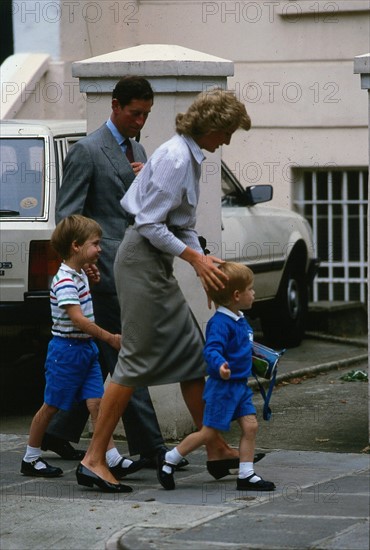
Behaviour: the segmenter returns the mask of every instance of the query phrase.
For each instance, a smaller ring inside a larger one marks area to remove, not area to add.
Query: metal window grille
[[[314,281],[312,300],[317,301],[324,300],[335,301],[360,301],[366,304],[367,288],[367,217],[368,171],[351,169],[346,171],[332,170],[304,170],[296,189],[295,206],[306,218],[310,223],[313,230],[314,241],[317,255],[321,260],[319,271]]]

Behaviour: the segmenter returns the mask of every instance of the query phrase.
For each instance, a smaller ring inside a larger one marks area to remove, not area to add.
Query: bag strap
[[[277,368],[275,368],[271,379],[269,385],[267,393],[266,393],[264,388],[260,382],[256,374],[254,372],[253,374],[258,384],[260,392],[262,396],[264,401],[263,414],[263,420],[269,421],[272,415],[271,407],[269,407],[269,403],[276,380]]]

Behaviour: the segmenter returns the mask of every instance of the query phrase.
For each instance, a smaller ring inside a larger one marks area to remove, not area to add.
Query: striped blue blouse
[[[201,149],[191,137],[177,134],[160,146],[149,159],[124,196],[121,201],[121,206],[130,214],[135,217],[135,226],[139,233],[150,241],[152,245],[164,252],[177,256],[181,255],[187,246],[203,254],[198,239],[198,235],[195,229],[196,219],[196,210],[199,198],[199,181],[201,173],[201,165],[205,157]]]

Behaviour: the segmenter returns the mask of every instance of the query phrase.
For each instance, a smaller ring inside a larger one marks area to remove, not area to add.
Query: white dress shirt
[[[114,124],[109,118],[106,123],[107,126],[110,131],[120,147],[123,153],[126,154],[127,145],[124,143],[126,138],[120,134],[120,133],[117,128]]]

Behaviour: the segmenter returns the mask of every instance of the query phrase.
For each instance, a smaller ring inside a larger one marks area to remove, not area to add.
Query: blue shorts
[[[54,336],[49,343],[47,356],[45,364],[45,371],[46,384],[44,394],[44,402],[49,405],[64,410],[70,410],[76,402],[92,398],[101,398],[104,392],[103,380],[100,365],[98,359],[98,349],[96,345],[91,339],[86,340]]]
[[[227,380],[229,381],[208,378],[206,384],[203,394],[203,398],[205,402],[205,407],[203,419],[203,425],[209,427],[222,431],[228,431],[230,428],[231,421],[244,416],[256,414],[256,410],[252,402],[253,391],[246,385],[246,381],[234,380]]]

